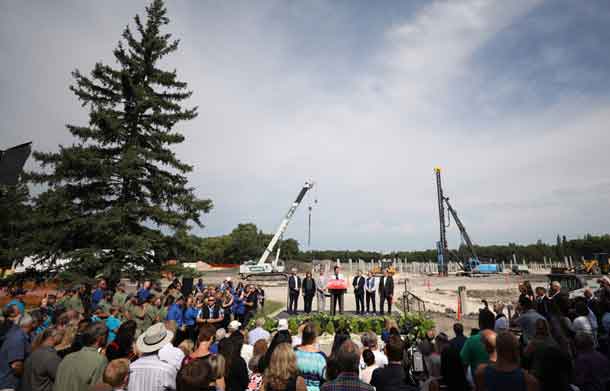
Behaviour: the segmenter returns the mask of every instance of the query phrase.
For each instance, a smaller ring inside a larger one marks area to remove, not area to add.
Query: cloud
[[[596,15],[606,11],[603,3],[594,5],[600,12],[568,12],[579,6],[566,1],[550,4],[539,1],[494,2],[481,0],[389,3],[387,7],[375,7],[368,3],[318,1],[302,3],[269,2],[169,3],[170,31],[181,40],[181,50],[166,61],[194,91],[191,104],[199,106],[199,117],[182,127],[187,141],[176,149],[179,157],[196,167],[190,178],[199,195],[213,198],[216,207],[206,219],[202,235],[224,234],[241,222],[254,222],[266,231],[274,231],[306,178],[318,182],[286,232],[305,245],[307,236],[307,205],[317,198],[313,213],[313,248],[413,249],[432,248],[438,236],[434,166],[443,166],[443,183],[476,243],[552,240],[557,232],[573,235],[603,231],[610,213],[599,207],[608,197],[591,186],[608,183],[608,95],[603,88],[593,88],[608,72],[610,60],[597,52],[607,29]],[[0,54],[7,59],[4,74],[20,77],[0,77],[0,127],[9,145],[33,137],[36,147],[47,151],[70,141],[64,122],[82,123],[87,117],[67,90],[71,69],[89,70],[97,60],[111,61],[111,52],[123,27],[144,3],[107,2],[101,5],[85,3],[0,5]],[[586,26],[586,37],[573,32],[575,26]],[[561,191],[570,188],[570,197]]]

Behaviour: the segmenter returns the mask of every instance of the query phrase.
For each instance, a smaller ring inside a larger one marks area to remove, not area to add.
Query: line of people
[[[329,288],[329,281],[336,280],[344,281],[345,277],[341,272],[340,266],[335,266],[332,273],[327,275],[322,269],[314,279],[311,272],[306,272],[304,279],[299,277],[296,269],[291,269],[291,274],[288,278],[288,293],[289,299],[287,313],[293,315],[298,313],[299,296],[303,296],[303,311],[308,314],[312,312],[312,305],[314,296],[317,300],[317,312],[326,312],[326,299],[330,296],[330,315],[336,315],[338,306],[338,313],[343,314],[344,310],[344,295],[347,289]],[[356,304],[356,314],[360,315],[369,314],[377,314],[377,296],[379,296],[379,314],[383,315],[387,304],[387,312],[391,314],[394,297],[394,281],[392,275],[386,270],[382,277],[376,277],[369,271],[365,277],[359,269],[351,281]]]

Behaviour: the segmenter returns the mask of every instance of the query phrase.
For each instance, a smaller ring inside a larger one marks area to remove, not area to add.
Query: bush
[[[288,322],[290,331],[294,336],[298,331],[298,326],[303,323],[309,321],[313,322],[319,335],[323,332],[333,335],[337,329],[344,329],[353,333],[360,333],[371,330],[380,335],[381,335],[386,317],[360,317],[337,315],[339,316],[332,316],[325,314],[316,314],[302,315],[290,317]],[[423,314],[413,313],[408,313],[395,318],[402,334],[406,334],[409,338],[413,340],[424,337],[427,331],[434,327],[434,322],[430,319],[426,318]],[[264,327],[269,332],[274,332],[277,328],[278,320],[266,317]],[[253,318],[248,325],[248,329],[255,328]]]

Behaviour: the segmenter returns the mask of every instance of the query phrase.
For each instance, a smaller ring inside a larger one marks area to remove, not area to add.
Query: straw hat
[[[142,353],[152,353],[160,350],[164,346],[171,342],[174,336],[173,332],[167,330],[163,323],[157,323],[150,327],[138,337],[136,344],[137,349]]]

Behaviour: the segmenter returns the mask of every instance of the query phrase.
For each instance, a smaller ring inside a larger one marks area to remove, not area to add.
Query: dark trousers
[[[363,313],[364,311],[364,296],[365,296],[364,292],[357,292],[355,293],[356,305],[356,313],[359,314]]]
[[[290,290],[289,296],[289,300],[288,313],[296,314],[297,312],[299,293],[300,292],[296,291]]]
[[[370,304],[372,301],[372,312],[376,312],[376,297],[375,292],[368,292],[367,290],[366,295],[366,311],[369,312],[370,312]]]
[[[304,295],[304,312],[306,313],[310,313],[312,309],[312,303],[314,295],[314,292],[310,293],[308,293]]]
[[[246,326],[249,322],[254,316],[256,312],[255,310],[249,310],[248,312],[247,310],[243,316],[243,320],[242,324]]]
[[[391,301],[391,297],[382,295],[381,297],[380,295],[380,313],[383,314],[384,312],[384,304],[387,300],[388,308],[388,312],[391,313],[391,309],[392,305]]]
[[[343,315],[344,301],[344,293],[331,293],[331,315],[335,316],[336,312],[336,307],[338,303],[339,305],[339,313]]]

